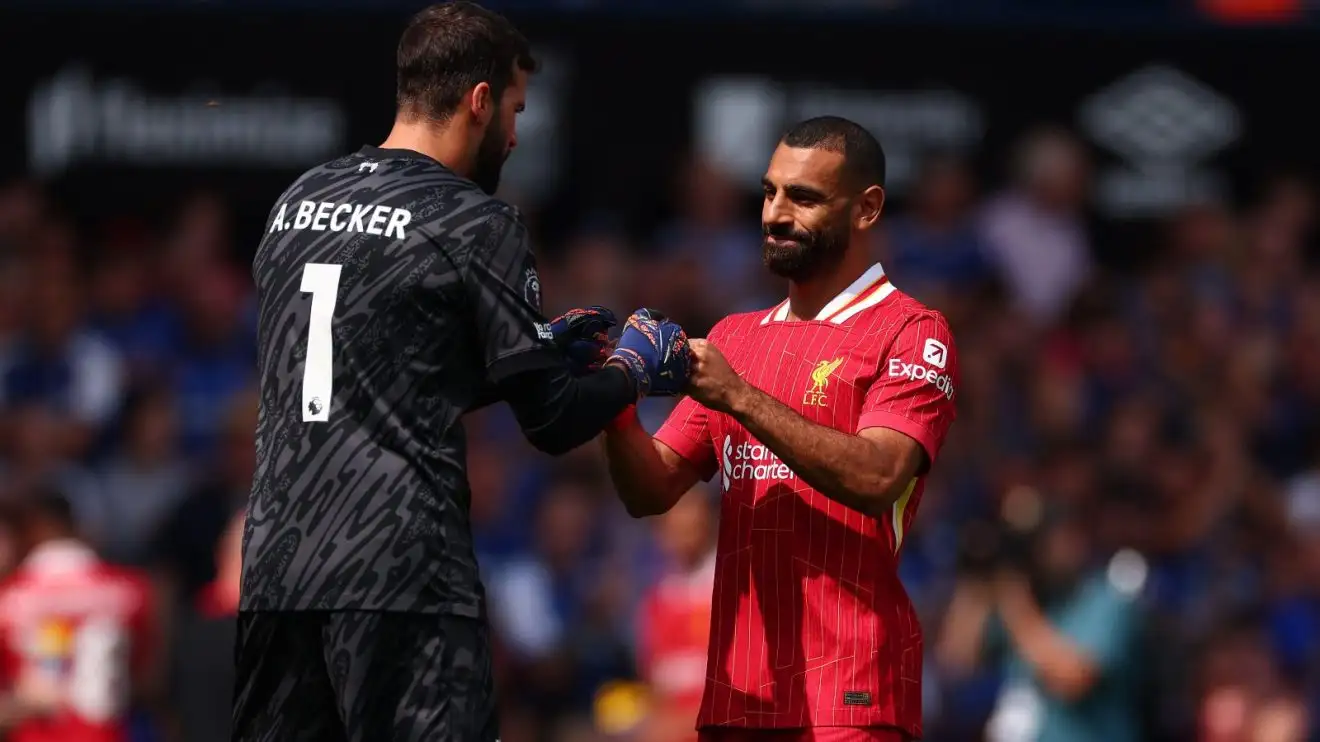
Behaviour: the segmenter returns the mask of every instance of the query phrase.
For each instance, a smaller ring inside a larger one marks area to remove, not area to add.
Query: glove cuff
[[[641,355],[635,351],[625,348],[620,348],[615,350],[607,360],[605,365],[616,364],[622,369],[633,379],[638,399],[644,397],[649,393],[651,378],[647,371],[645,362]]]

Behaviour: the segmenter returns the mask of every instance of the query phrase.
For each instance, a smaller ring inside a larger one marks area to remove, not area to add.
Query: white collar
[[[886,280],[886,274],[882,264],[876,262],[845,289],[824,305],[818,314],[814,317],[814,321],[828,321],[838,324],[864,310],[881,302],[896,290],[892,283]],[[762,319],[761,324],[786,321],[789,313],[789,300],[785,299]],[[860,301],[854,301],[872,288],[876,289]],[[884,283],[876,288],[877,283]]]

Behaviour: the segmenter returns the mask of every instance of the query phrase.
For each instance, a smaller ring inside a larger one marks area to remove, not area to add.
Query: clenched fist
[[[733,369],[722,353],[705,339],[691,339],[689,343],[692,356],[688,393],[694,399],[710,409],[722,412],[730,412],[750,387]]]

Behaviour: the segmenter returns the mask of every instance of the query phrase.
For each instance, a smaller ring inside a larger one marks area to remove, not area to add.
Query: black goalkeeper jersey
[[[342,609],[433,612],[478,617],[485,612],[469,519],[469,490],[461,415],[488,396],[492,385],[516,373],[563,363],[541,309],[539,282],[526,231],[516,211],[429,157],[411,151],[368,148],[312,169],[296,181],[274,206],[252,267],[259,298],[260,419],[257,434],[257,465],[244,534],[242,610]]]

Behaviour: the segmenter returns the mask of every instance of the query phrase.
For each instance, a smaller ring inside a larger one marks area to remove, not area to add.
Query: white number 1
[[[312,297],[303,380],[302,403],[302,418],[304,422],[326,422],[329,418],[329,408],[333,393],[333,342],[331,326],[336,304],[342,266],[333,264],[307,263],[304,268],[300,291],[311,293]]]

